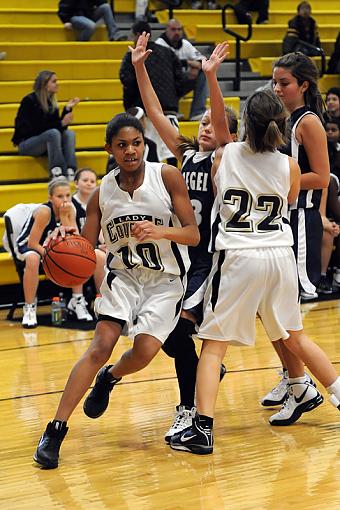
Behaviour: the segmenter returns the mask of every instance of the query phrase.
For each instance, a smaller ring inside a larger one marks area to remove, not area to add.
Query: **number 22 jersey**
[[[212,221],[212,235],[210,248],[214,251],[229,249],[258,248],[281,246],[293,246],[293,239],[291,229],[287,218],[288,214],[288,203],[287,198],[290,188],[290,172],[288,156],[282,154],[277,151],[261,153],[253,153],[246,142],[237,142],[226,145],[215,178],[217,193],[213,210]]]
[[[150,271],[159,271],[183,277],[189,266],[187,247],[165,239],[157,240],[147,240],[140,242],[132,236],[131,229],[135,222],[145,220],[151,221],[156,225],[180,227],[180,222],[173,212],[171,198],[164,184],[161,173],[163,163],[146,162],[143,184],[133,192],[133,196],[120,188],[116,178],[120,171],[117,167],[103,178],[100,186],[99,199],[99,204],[102,214],[101,225],[108,252],[106,262],[108,269],[128,269],[143,268]]]

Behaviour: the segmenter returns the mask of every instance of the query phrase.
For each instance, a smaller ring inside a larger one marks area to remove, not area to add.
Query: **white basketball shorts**
[[[244,249],[220,251],[215,254],[204,305],[204,318],[198,333],[198,338],[229,342],[236,345],[252,345],[255,341],[255,320],[258,313],[270,340],[287,339],[289,330],[296,331],[302,329],[298,291],[298,285],[296,265],[292,247],[277,247],[275,248]]]
[[[179,276],[158,272],[149,271],[142,269],[134,269],[130,270],[111,270],[107,272],[101,286],[101,297],[96,299],[95,306],[97,315],[104,316],[126,322],[126,326],[121,333],[133,339],[139,334],[147,334],[155,337],[163,343],[175,327],[179,318],[185,289],[185,282]]]

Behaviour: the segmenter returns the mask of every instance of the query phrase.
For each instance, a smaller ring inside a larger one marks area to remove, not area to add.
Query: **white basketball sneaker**
[[[80,296],[76,297],[72,297],[68,304],[67,308],[69,312],[77,318],[77,320],[82,321],[88,322],[93,321],[93,318],[89,312],[87,308],[87,303],[84,297],[85,296]]]
[[[276,386],[267,394],[260,401],[263,406],[275,406],[283,404],[287,394],[288,386],[288,370],[279,370],[278,373],[282,376],[280,380]]]
[[[196,408],[194,407],[191,408],[183,405],[178,405],[180,406],[176,406],[176,410],[174,422],[164,437],[166,443],[170,444],[170,440],[173,435],[180,432],[186,428],[191,427],[193,418],[196,412]]]
[[[288,396],[279,412],[273,415],[269,419],[269,424],[276,426],[286,426],[296,422],[304,412],[310,411],[319,406],[323,401],[323,397],[313,385],[307,382],[303,383],[293,383],[288,385]]]
[[[23,307],[23,313],[22,326],[29,329],[32,328],[36,328],[37,326],[36,305],[36,303],[28,304],[26,303]]]

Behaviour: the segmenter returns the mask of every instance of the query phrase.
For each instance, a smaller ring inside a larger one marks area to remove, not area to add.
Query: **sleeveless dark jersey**
[[[35,219],[32,213],[24,225],[20,235],[18,236],[17,241],[18,250],[22,253],[27,252],[27,247],[28,239],[34,223]],[[45,240],[50,233],[61,223],[57,222],[54,214],[53,209],[51,202],[45,202],[40,207],[47,206],[50,210],[50,221],[46,226],[38,243],[42,245]]]
[[[306,105],[297,109],[291,114],[290,121],[290,126],[291,130],[289,142],[284,147],[280,148],[280,151],[296,159],[301,169],[302,174],[310,172],[311,169],[307,154],[303,146],[297,143],[295,136],[295,131],[297,126],[301,119],[307,112],[316,115]],[[305,209],[312,208],[318,209],[320,205],[322,190],[300,190],[299,196],[296,204],[290,207],[290,209],[301,208]]]
[[[200,233],[200,243],[195,247],[189,247],[189,256],[192,264],[196,264],[200,261],[210,261],[212,256],[208,249],[211,231],[210,224],[210,216],[214,201],[214,196],[211,178],[212,152],[197,152],[193,150],[189,150],[184,153],[181,171],[187,185],[189,195],[194,211],[197,223]]]
[[[81,232],[82,229],[85,223],[86,217],[86,210],[83,205],[76,196],[73,195],[71,199],[76,211],[76,221],[79,232]]]

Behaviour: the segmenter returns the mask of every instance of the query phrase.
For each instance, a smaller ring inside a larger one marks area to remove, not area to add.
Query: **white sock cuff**
[[[297,384],[295,383],[299,384],[303,384],[306,383],[306,378],[304,374],[302,377],[292,378],[289,377],[289,384],[295,384],[293,383]]]
[[[326,388],[328,393],[330,394],[334,394],[340,401],[340,376],[338,376],[336,380],[328,387]]]
[[[72,297],[78,299],[76,298],[83,297],[83,294],[81,293],[74,293],[73,292]]]

